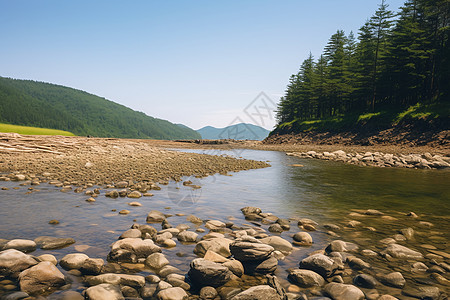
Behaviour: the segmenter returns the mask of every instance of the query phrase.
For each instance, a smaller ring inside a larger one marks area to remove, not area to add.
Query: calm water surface
[[[395,217],[402,218],[405,213],[413,211],[421,216],[421,220],[432,222],[436,230],[422,235],[434,235],[438,249],[448,251],[450,216],[450,172],[443,170],[420,170],[361,167],[332,162],[286,156],[283,152],[245,150],[221,151],[225,155],[241,156],[245,158],[267,161],[272,165],[268,168],[213,176],[201,179],[188,178],[196,184],[201,185],[202,189],[194,190],[173,181],[159,191],[152,191],[153,197],[138,198],[143,207],[129,207],[126,202],[134,201],[127,198],[110,199],[104,196],[104,189],[94,203],[87,203],[85,194],[61,193],[58,188],[45,184],[32,187],[38,190],[27,195],[29,186],[21,186],[16,182],[0,182],[0,187],[9,187],[7,191],[0,190],[0,238],[9,239],[19,238],[32,239],[43,235],[73,238],[78,242],[64,249],[48,251],[59,259],[68,253],[78,252],[80,244],[89,246],[84,252],[90,256],[105,259],[109,251],[109,245],[117,240],[118,236],[136,222],[144,225],[148,211],[155,209],[174,215],[168,219],[173,226],[187,222],[184,216],[174,216],[178,213],[193,214],[203,219],[233,220],[236,225],[247,224],[239,209],[245,206],[254,206],[283,218],[310,218],[320,223],[332,223],[343,225],[351,219],[347,215],[353,210],[376,209]],[[315,242],[314,246],[307,249],[301,247],[280,264],[276,274],[282,278],[286,277],[285,268],[297,266],[299,260],[314,250],[320,249],[333,238],[322,229],[311,233]],[[363,243],[397,230],[399,226],[415,226],[409,220],[391,225],[370,219],[366,225],[376,227],[379,231],[362,235],[342,234],[348,240],[353,240]],[[195,256],[192,252],[194,246],[177,244],[175,248],[163,250],[173,265],[184,271],[188,271],[189,263]],[[289,232],[284,232],[281,236],[291,241],[291,235],[299,230],[294,221]],[[50,219],[60,220],[60,225],[48,225]],[[73,289],[81,289],[82,285],[74,279]],[[203,153],[208,151],[183,149],[179,151]],[[127,215],[118,215],[123,208],[132,212]],[[187,256],[180,258],[175,254],[181,252]],[[32,254],[39,255],[45,251],[37,250]],[[300,163],[303,167],[291,166]],[[158,231],[161,225],[155,224]]]

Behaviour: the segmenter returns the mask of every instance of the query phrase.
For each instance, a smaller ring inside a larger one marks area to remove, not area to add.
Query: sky
[[[91,0],[63,1],[59,0],[0,0],[0,76],[54,83],[86,91],[158,118],[184,124],[196,130],[205,126],[224,127],[241,121],[272,129],[275,124],[272,110],[283,94],[291,74],[297,73],[300,65],[310,52],[317,58],[321,54],[330,36],[339,29],[357,32],[366,20],[372,16],[381,0],[282,0],[233,0],[229,1],[177,0],[143,1]],[[386,0],[394,12],[403,4],[404,0]]]

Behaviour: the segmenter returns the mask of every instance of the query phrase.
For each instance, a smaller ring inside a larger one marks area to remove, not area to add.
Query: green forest
[[[409,0],[395,13],[389,9],[389,5],[383,0],[375,12],[358,31],[356,35],[339,30],[331,36],[323,52],[316,60],[312,53],[302,63],[297,74],[291,76],[285,94],[280,100],[277,111],[278,128],[289,127],[299,130],[324,129],[347,130],[370,120],[381,125],[392,125],[402,119],[415,118],[440,120],[439,124],[448,124],[449,113],[450,63],[449,27],[450,17],[450,0]]]
[[[103,98],[78,90],[62,86],[28,80],[20,80],[0,77],[0,123],[4,123],[63,130],[71,132],[77,135],[103,137],[157,139],[200,139],[200,134],[190,128],[177,125],[164,120],[154,118]]]

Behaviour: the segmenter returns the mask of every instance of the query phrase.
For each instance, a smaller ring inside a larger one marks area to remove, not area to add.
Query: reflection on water
[[[346,216],[353,209],[376,209],[395,216],[411,211],[421,215],[423,219],[434,223],[436,229],[450,228],[450,197],[449,171],[396,169],[361,167],[326,161],[301,159],[278,152],[246,150],[238,153],[245,158],[268,161],[272,167],[223,175],[216,175],[200,179],[186,178],[203,187],[198,190],[173,182],[158,191],[152,191],[154,196],[137,199],[142,207],[131,207],[127,203],[135,200],[125,198],[111,199],[104,196],[104,189],[92,204],[85,201],[89,196],[72,192],[64,193],[46,183],[33,187],[38,190],[26,195],[29,186],[21,186],[16,182],[0,182],[0,187],[7,187],[11,189],[0,191],[0,238],[8,239],[19,238],[33,239],[43,235],[74,238],[78,242],[64,249],[44,252],[54,255],[59,259],[68,253],[83,251],[91,257],[106,258],[111,243],[117,240],[118,236],[135,222],[143,224],[150,209],[174,215],[168,219],[173,226],[187,222],[185,216],[176,216],[176,214],[193,214],[203,219],[217,219],[228,222],[230,216],[238,226],[246,223],[239,209],[245,206],[255,206],[284,218],[311,218],[320,223],[333,222],[341,225],[350,219]],[[299,265],[298,261],[310,252],[321,248],[333,238],[322,230],[311,233],[315,242],[313,247],[296,251],[281,263],[277,273],[283,280],[286,276],[285,269]],[[194,257],[192,245],[182,245],[177,242],[177,247],[163,250],[172,264],[184,271],[188,271],[189,263]],[[369,231],[365,235],[345,236],[369,247],[372,239],[380,239],[400,225],[381,224],[381,229],[374,233]],[[449,236],[448,229],[434,235],[439,247],[445,250]],[[292,234],[299,230],[293,222],[291,230],[280,235],[290,241]],[[50,219],[59,219],[60,225],[47,224]],[[117,214],[121,209],[129,209],[130,215]],[[367,226],[380,226],[376,221],[368,221]],[[228,155],[233,155],[233,151],[222,151]],[[40,255],[44,251],[38,250],[33,255]],[[183,150],[187,152],[203,152],[198,150]],[[161,229],[160,224],[155,224],[156,229]],[[300,163],[303,167],[291,166]],[[422,239],[419,231],[418,242]],[[177,257],[182,252],[185,257]],[[195,226],[190,224],[194,231]]]

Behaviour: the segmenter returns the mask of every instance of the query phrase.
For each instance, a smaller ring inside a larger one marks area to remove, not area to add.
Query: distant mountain
[[[192,129],[176,125],[168,121],[155,118],[103,98],[78,90],[63,86],[28,80],[20,80],[0,77],[0,123],[6,123],[63,130],[69,131],[77,135],[89,135],[97,137],[135,138],[150,139],[199,139],[201,135]]]
[[[262,140],[267,137],[270,131],[258,126],[252,124],[244,123],[238,123],[240,124],[231,125],[224,128],[217,128],[210,126],[206,126],[196,131],[200,133],[203,139],[219,139],[252,140]]]

